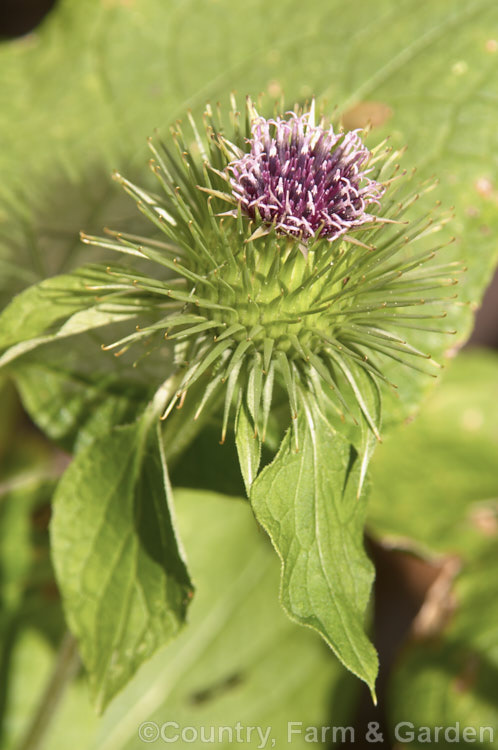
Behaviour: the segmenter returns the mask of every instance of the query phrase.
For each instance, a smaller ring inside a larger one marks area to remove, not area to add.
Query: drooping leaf
[[[273,463],[263,470],[253,485],[250,498],[256,517],[268,533],[282,561],[281,599],[286,611],[293,620],[317,630],[348,669],[365,681],[373,692],[377,668],[376,652],[364,633],[364,619],[374,572],[362,546],[365,509],[365,493],[358,498],[357,493],[361,469],[357,454],[351,444],[332,428],[314,405],[299,420],[299,452],[294,449],[291,436],[287,434]]]
[[[288,722],[301,723],[301,734],[292,735],[297,747],[307,726],[346,726],[351,723],[358,683],[345,672],[317,636],[291,623],[281,610],[277,600],[279,565],[270,547],[258,531],[247,503],[238,498],[190,490],[179,490],[175,492],[178,528],[189,558],[189,565],[198,591],[189,609],[189,624],[172,643],[149,660],[110,705],[98,724],[88,697],[86,680],[80,679],[70,686],[47,734],[46,741],[52,750],[65,750],[69,740],[74,750],[120,750],[136,747],[138,727],[145,721],[156,721],[160,726],[170,715],[182,725],[207,726],[235,726],[238,720],[245,725],[272,726],[271,737],[278,747],[287,741]],[[32,634],[26,634],[16,646],[13,663],[15,675],[6,718],[7,735],[3,739],[8,750],[17,746],[23,729],[33,712],[50,671],[52,654],[45,644]],[[341,733],[334,738],[330,730],[324,744],[316,742],[316,748],[340,744]],[[267,686],[276,673],[283,677],[272,687],[272,700],[268,701]],[[246,747],[257,748],[261,741],[255,731]],[[219,747],[231,747],[226,732]],[[200,543],[197,531],[199,525],[205,530]]]
[[[144,660],[178,632],[183,624],[192,589],[170,516],[168,482],[157,434],[145,416],[141,422],[114,430],[97,439],[78,455],[63,477],[55,495],[52,529],[53,556],[59,585],[63,595],[69,627],[77,638],[97,704],[101,709],[119,691]]]
[[[249,505],[242,499],[204,491],[176,490],[175,495],[179,531],[184,542],[197,592],[189,611],[189,624],[174,642],[144,665],[123,692],[112,702],[102,720],[94,750],[131,750],[137,746],[137,732],[142,722],[153,721],[160,727],[166,721],[176,721],[180,726],[209,727],[232,727],[235,735],[235,725],[273,727],[267,747],[283,747],[287,745],[288,722],[296,722],[293,744],[297,747],[304,746],[304,733],[308,726],[347,726],[350,722],[358,683],[340,665],[317,635],[290,622],[277,602],[279,566],[273,551],[254,523]],[[331,730],[322,744],[320,737],[314,747],[324,748],[340,745],[341,734],[333,738]],[[243,730],[244,746],[255,749],[262,744],[255,730],[249,740]],[[213,746],[227,749],[233,746],[227,730]],[[199,749],[206,745],[198,738],[191,746]],[[175,733],[175,726],[165,728],[166,735]]]

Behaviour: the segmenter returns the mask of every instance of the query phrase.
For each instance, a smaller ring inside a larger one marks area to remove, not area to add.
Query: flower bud
[[[203,135],[190,115],[188,142],[179,123],[172,130],[170,143],[149,142],[154,157],[150,165],[160,184],[160,195],[149,193],[117,174],[116,178],[156,229],[156,238],[142,238],[111,231],[112,239],[84,238],[89,242],[152,262],[150,275],[113,268],[110,290],[122,300],[140,300],[144,310],[153,313],[157,320],[108,347],[128,348],[134,342],[166,337],[166,346],[173,346],[180,384],[165,413],[166,417],[197,381],[206,383],[197,414],[215,393],[225,389],[223,440],[234,403],[246,402],[256,431],[264,438],[275,384],[286,390],[292,416],[296,418],[302,399],[312,397],[346,411],[352,398],[377,437],[379,430],[362,397],[359,371],[377,388],[386,384],[384,361],[417,368],[431,356],[411,345],[401,332],[430,327],[430,318],[440,317],[441,291],[455,283],[453,264],[429,264],[440,248],[413,250],[413,242],[443,225],[426,214],[410,224],[403,218],[421,191],[410,192],[408,175],[398,170],[398,155],[382,144],[368,151],[358,131],[336,133],[323,119],[315,126],[314,106],[271,119],[262,118],[248,99],[244,126],[234,101],[227,122],[208,106],[205,114]],[[168,269],[168,279],[154,272],[154,266]]]

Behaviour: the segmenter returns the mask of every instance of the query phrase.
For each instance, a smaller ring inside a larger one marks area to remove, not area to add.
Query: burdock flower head
[[[111,231],[108,239],[84,236],[83,240],[155,264],[150,273],[119,265],[96,272],[98,278],[92,288],[138,314],[137,330],[106,348],[122,351],[139,342],[149,352],[169,346],[177,387],[163,416],[187,397],[195,401],[196,415],[224,394],[222,438],[234,409],[237,423],[242,409],[256,434],[264,437],[275,392],[286,394],[294,419],[312,397],[326,416],[333,409],[364,421],[378,437],[378,419],[365,388],[379,395],[390,379],[386,373],[401,366],[419,367],[431,357],[404,337],[426,329],[428,320],[444,316],[440,306],[445,287],[455,283],[453,263],[428,264],[441,248],[428,246],[424,238],[442,226],[426,213],[408,224],[404,215],[420,195],[397,165],[399,154],[381,144],[369,151],[358,132],[337,132],[323,120],[315,126],[313,107],[271,119],[262,118],[249,100],[244,119],[233,101],[228,121],[207,106],[203,134],[191,116],[188,138],[178,123],[166,144],[151,139],[152,169],[159,181],[160,195],[139,188],[120,175],[115,176],[155,229],[146,238]]]
[[[316,236],[326,238],[331,242],[352,228],[361,226],[374,218],[365,211],[370,204],[378,202],[384,190],[383,185],[367,177],[365,167],[371,155],[356,131],[336,134],[332,126],[314,125],[314,105],[311,111],[299,116],[291,112],[288,119],[254,119],[251,128],[252,137],[248,141],[250,150],[246,153],[241,150],[239,158],[228,165],[233,194],[247,215],[274,227],[278,232],[306,239]]]

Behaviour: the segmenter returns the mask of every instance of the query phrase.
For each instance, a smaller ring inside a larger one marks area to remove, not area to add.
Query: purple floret
[[[381,184],[368,178],[363,168],[371,155],[356,131],[336,135],[331,126],[327,129],[310,124],[311,112],[300,116],[290,112],[288,120],[256,118],[252,126],[252,138],[248,140],[250,151],[239,159],[231,162],[228,167],[233,195],[240,204],[243,211],[253,219],[257,217],[256,208],[264,224],[274,224],[277,231],[295,236],[305,240],[317,234],[331,241],[353,228],[373,219],[366,211],[368,204],[377,203],[385,189]]]

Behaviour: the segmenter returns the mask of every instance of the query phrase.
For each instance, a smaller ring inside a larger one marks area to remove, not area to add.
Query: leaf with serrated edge
[[[179,551],[168,505],[168,485],[158,435],[145,419],[140,423],[119,428],[96,440],[74,460],[61,481],[54,499],[54,516],[51,529],[54,563],[70,629],[77,638],[97,705],[101,710],[124,685],[143,661],[178,632],[182,625],[192,590],[185,564]]]
[[[295,452],[288,432],[274,462],[263,470],[252,487],[251,500],[256,517],[268,533],[282,561],[281,599],[288,615],[293,619],[318,631],[347,668],[366,682],[374,695],[374,685],[377,669],[377,656],[362,628],[374,572],[362,546],[366,496],[357,497],[360,468],[356,453],[345,439],[331,428],[314,405],[308,405],[298,420],[300,450]]]
[[[146,720],[161,723],[169,716],[181,726],[210,727],[235,726],[238,721],[244,726],[272,726],[271,738],[266,747],[286,748],[289,722],[302,723],[302,734],[293,736],[293,746],[301,748],[306,726],[349,725],[360,685],[341,665],[312,631],[298,626],[287,618],[277,600],[279,565],[271,547],[254,522],[249,504],[242,498],[203,491],[177,489],[175,495],[179,530],[187,550],[190,568],[197,590],[189,611],[189,624],[175,640],[143,666],[136,676],[110,706],[103,717],[94,750],[137,750],[137,727]],[[234,746],[224,734],[215,747],[226,750]],[[254,734],[244,747],[256,748],[261,743]],[[329,732],[330,747],[339,745]],[[197,533],[200,527],[203,531],[202,539]]]

